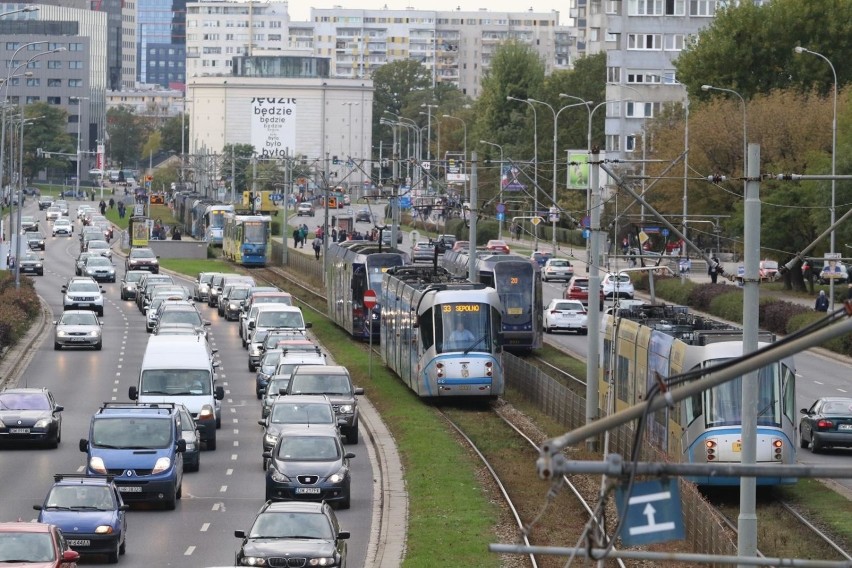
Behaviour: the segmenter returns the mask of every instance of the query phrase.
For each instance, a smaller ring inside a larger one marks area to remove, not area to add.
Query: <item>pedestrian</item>
[[[333,242],[337,242],[337,231],[336,227],[332,227],[331,233],[332,241]]]
[[[628,253],[629,246],[629,242],[627,237],[624,237],[622,241],[622,254],[627,255]]]
[[[719,262],[717,257],[713,256],[710,263],[708,267],[708,274],[711,280],[711,283],[716,284],[718,276],[718,266]]]
[[[347,235],[345,230],[341,229],[338,233],[338,242],[343,242],[347,240]]]
[[[99,204],[99,208],[101,212],[101,215],[104,215],[106,211],[107,206],[105,202],[102,199]]]
[[[115,201],[114,198],[110,198],[108,203],[109,207],[110,210],[114,209],[115,205]]]
[[[516,240],[520,240],[522,231],[522,228],[520,224],[516,224],[515,227],[515,238]]]
[[[805,260],[802,266],[802,274],[807,285],[809,293],[813,293],[814,287],[814,276],[813,269],[811,263],[807,260]]]
[[[294,229],[292,236],[293,236],[294,242],[294,248],[298,248],[298,247],[300,243],[301,234],[301,230],[297,228],[298,229]]]
[[[304,225],[299,229],[300,233],[300,248],[304,248],[308,233],[306,225]]]
[[[632,268],[636,266],[636,258],[635,260],[636,255],[634,250],[630,250],[629,253],[628,265]]]
[[[815,303],[815,311],[822,312],[828,312],[829,302],[824,290],[820,290],[820,291]]]
[[[174,227],[172,234],[172,240],[182,240],[182,236],[180,230],[176,227]]]
[[[316,237],[313,241],[312,245],[315,253],[315,257],[318,261],[320,258],[320,256],[322,244],[322,239],[318,237]]]

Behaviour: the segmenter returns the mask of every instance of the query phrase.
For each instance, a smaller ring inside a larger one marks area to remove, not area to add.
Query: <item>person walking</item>
[[[106,210],[107,206],[105,202],[102,199],[99,204],[99,208],[101,213],[101,215],[105,215]]]
[[[711,283],[716,284],[718,276],[718,266],[719,262],[717,257],[713,256],[710,263],[708,267],[708,274],[711,280]]]
[[[301,235],[301,231],[298,227],[296,230],[295,228],[292,235],[294,240],[294,248],[298,248],[300,241]]]
[[[317,237],[313,240],[312,245],[315,253],[315,257],[318,261],[320,258],[321,251],[322,245],[322,239],[319,237]]]
[[[815,305],[815,311],[822,312],[828,312],[829,302],[824,290],[821,290],[816,300]]]

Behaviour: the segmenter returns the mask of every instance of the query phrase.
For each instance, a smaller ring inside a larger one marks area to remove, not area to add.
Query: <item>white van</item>
[[[211,349],[203,336],[154,335],[150,338],[143,358],[137,386],[129,387],[129,398],[140,403],[155,403],[159,402],[183,404],[191,412],[207,450],[214,450],[216,446],[216,429],[221,425],[221,411],[220,402],[224,397],[224,387],[215,385],[215,368],[219,365],[211,360],[216,351]]]

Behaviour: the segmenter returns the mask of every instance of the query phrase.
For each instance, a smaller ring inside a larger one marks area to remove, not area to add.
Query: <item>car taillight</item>
[[[817,422],[817,428],[821,430],[828,429],[830,429],[833,425],[833,423],[829,420],[822,419]]]
[[[558,310],[552,310],[550,311],[551,315],[556,315],[560,313]]]

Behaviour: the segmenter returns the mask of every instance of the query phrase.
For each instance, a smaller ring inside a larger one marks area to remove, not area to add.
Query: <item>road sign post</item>
[[[368,366],[368,375],[372,381],[373,338],[373,309],[377,304],[377,297],[375,292],[371,289],[367,289],[364,293],[363,301],[363,305],[365,309],[365,317],[367,321],[369,347]]]
[[[626,486],[622,485],[617,490],[616,498],[618,511],[625,519],[620,531],[622,542],[628,547],[666,541],[685,539],[685,533],[683,524],[678,482],[677,478],[670,478],[664,481],[658,480],[634,484],[629,496],[626,491]]]

